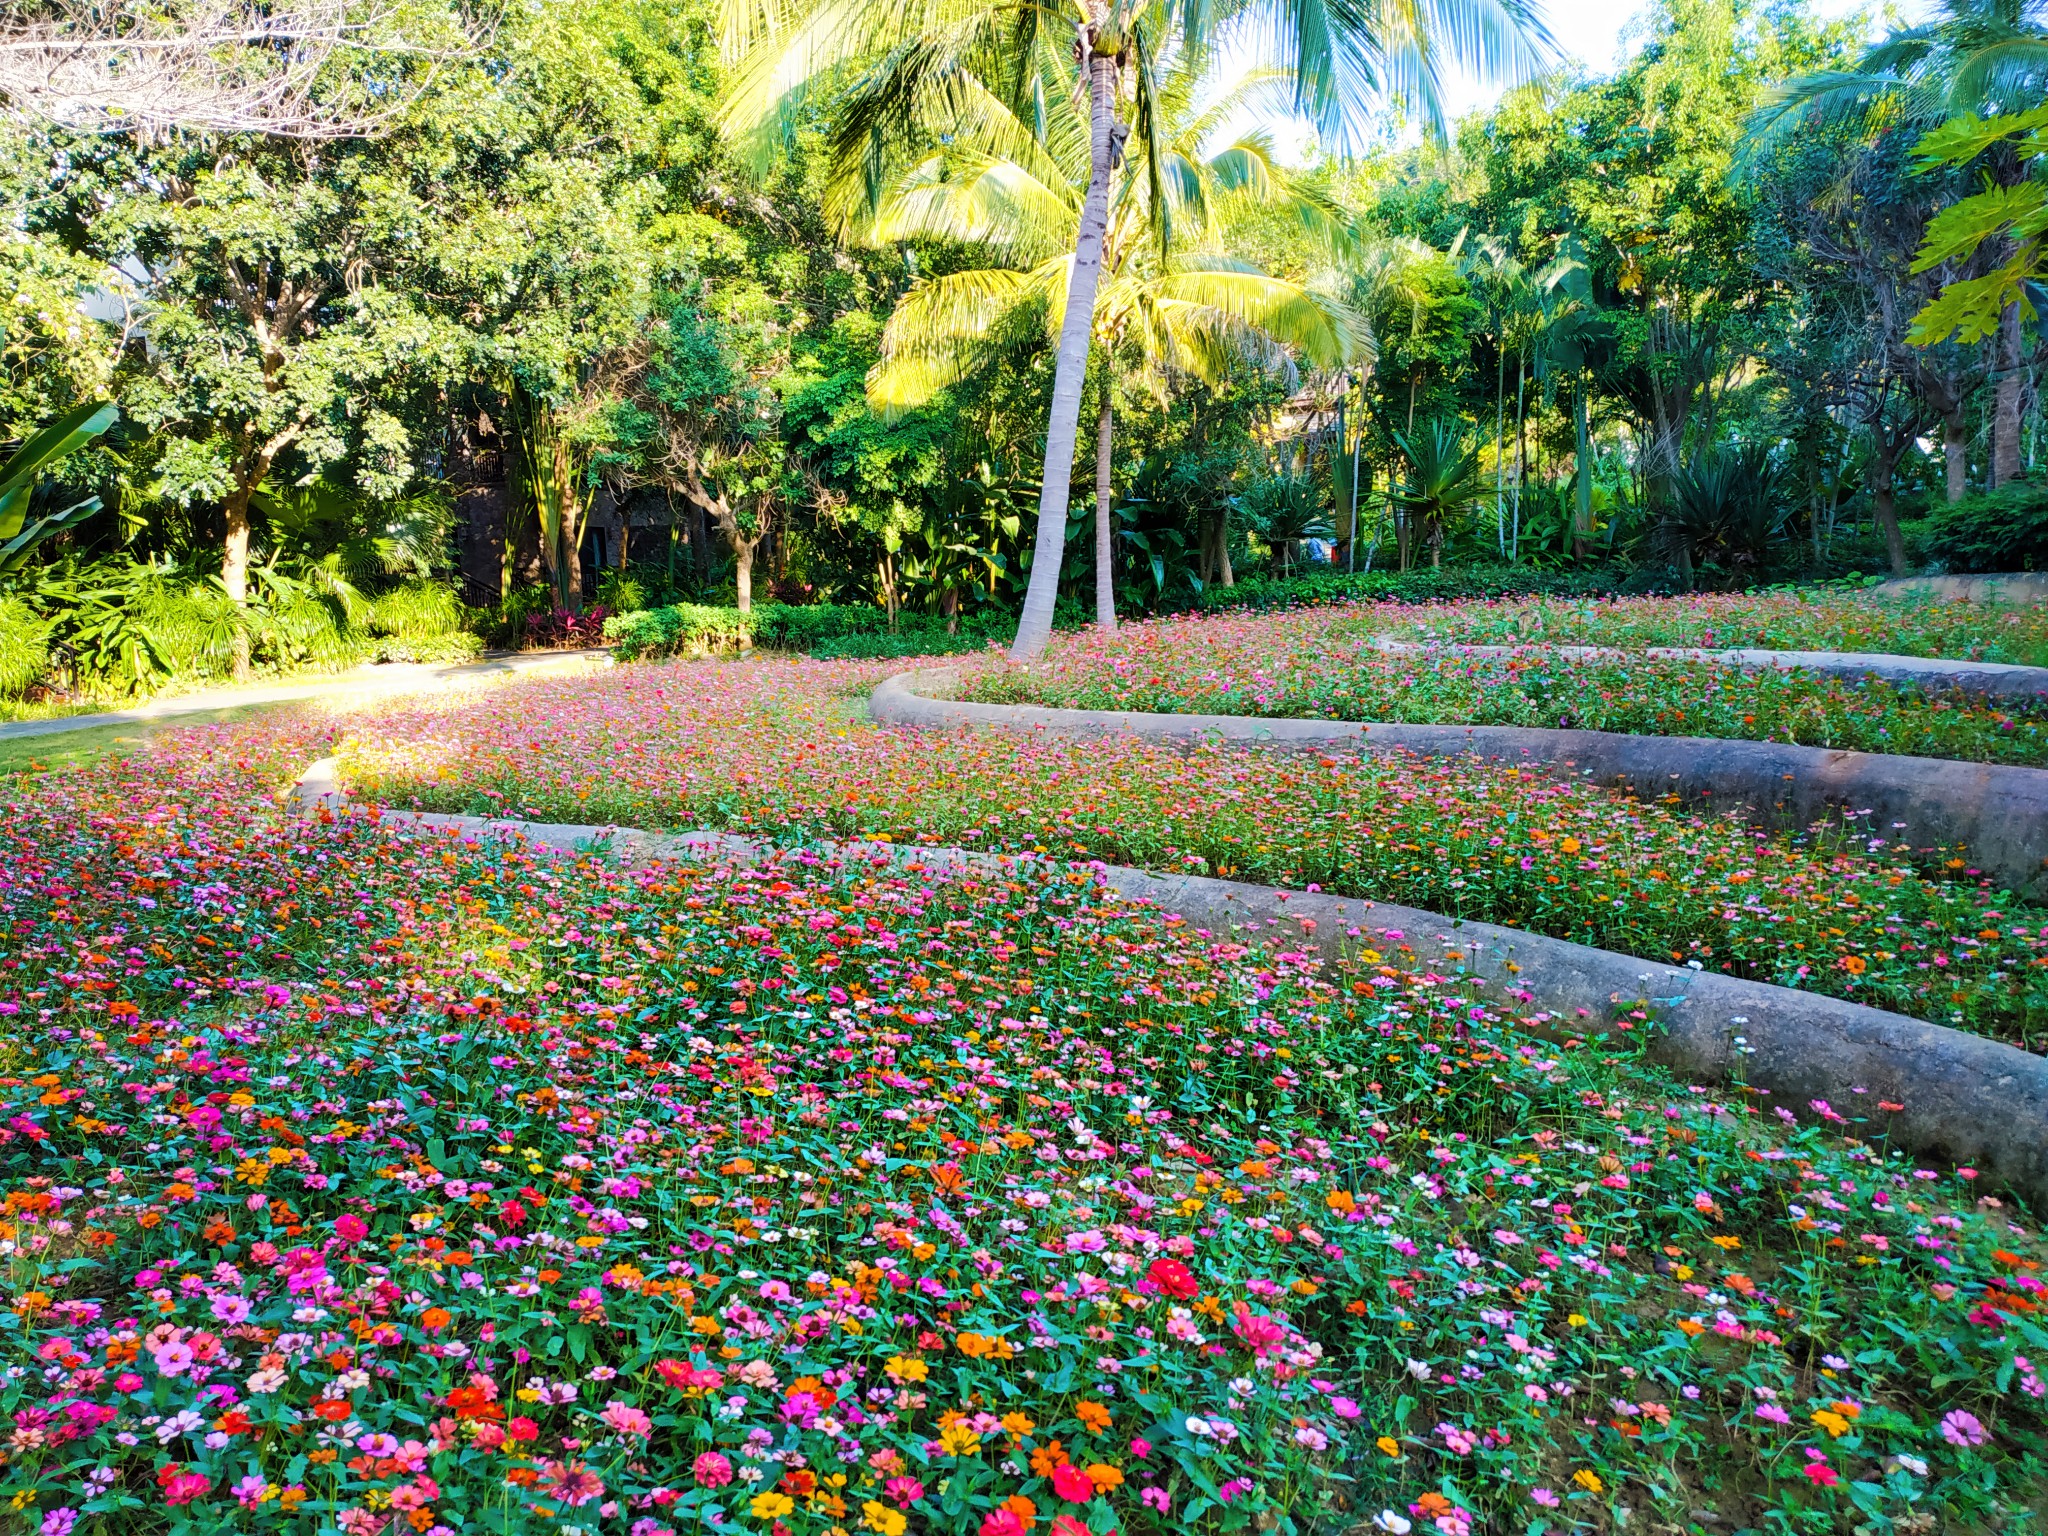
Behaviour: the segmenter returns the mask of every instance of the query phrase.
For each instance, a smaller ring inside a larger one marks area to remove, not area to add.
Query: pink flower
[[[720,1488],[728,1485],[734,1480],[734,1470],[730,1461],[723,1455],[715,1452],[708,1452],[698,1455],[693,1464],[693,1474],[699,1486],[707,1488]]]
[[[1949,1444],[1961,1447],[1972,1447],[1985,1444],[1989,1437],[1981,1422],[1972,1414],[1963,1410],[1954,1410],[1943,1417],[1940,1427],[1943,1437]]]
[[[1558,1495],[1551,1489],[1547,1487],[1539,1487],[1531,1489],[1530,1498],[1539,1505],[1546,1508],[1555,1508],[1559,1506],[1561,1501]]]
[[[1165,1490],[1157,1487],[1145,1487],[1140,1494],[1141,1502],[1163,1515],[1169,1514],[1171,1507],[1170,1497]]]
[[[1335,1396],[1330,1399],[1330,1406],[1339,1418],[1347,1420],[1355,1420],[1361,1416],[1361,1407],[1356,1401],[1344,1396]]]
[[[368,1235],[369,1228],[360,1216],[349,1214],[338,1218],[334,1225],[335,1234],[344,1242],[352,1244],[363,1241]]]
[[[1094,1484],[1083,1471],[1069,1463],[1063,1463],[1055,1468],[1052,1480],[1055,1493],[1063,1500],[1075,1503],[1087,1503],[1095,1497]]]
[[[885,1496],[900,1507],[906,1508],[922,1499],[925,1494],[924,1485],[919,1481],[906,1475],[889,1478],[884,1487]]]
[[[600,1416],[605,1423],[616,1432],[645,1439],[651,1434],[652,1424],[650,1417],[643,1411],[621,1400],[613,1400],[606,1407]]]
[[[577,1462],[548,1463],[544,1469],[548,1478],[547,1490],[554,1499],[571,1507],[577,1507],[600,1498],[605,1491],[605,1484],[582,1463]]]
[[[1136,1459],[1143,1460],[1148,1458],[1152,1449],[1150,1442],[1140,1437],[1135,1437],[1130,1441],[1129,1448],[1131,1453]]]
[[[1815,1485],[1822,1487],[1834,1487],[1840,1482],[1839,1476],[1833,1468],[1823,1461],[1814,1461],[1804,1466],[1802,1470]]]
[[[979,1536],[1026,1536],[1026,1528],[1017,1514],[1009,1508],[998,1508],[983,1519],[979,1529]]]

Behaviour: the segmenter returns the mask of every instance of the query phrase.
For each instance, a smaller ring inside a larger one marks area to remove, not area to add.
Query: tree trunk
[[[250,535],[249,504],[256,480],[232,490],[225,503],[226,527],[223,549],[222,581],[229,599],[240,609],[247,604]],[[250,646],[248,632],[238,623],[232,641],[233,678],[238,682],[247,681],[250,675]]]
[[[752,572],[756,543],[733,539],[733,545],[736,562],[736,605],[739,612],[750,613],[752,604]]]
[[[1898,458],[1914,434],[1910,427],[1895,436],[1874,426],[1872,452],[1868,471],[1874,517],[1885,540],[1888,561],[1895,577],[1907,574],[1907,564],[1893,490],[1893,474]]]
[[[1217,514],[1217,557],[1221,583],[1226,589],[1234,587],[1234,576],[1228,549],[1228,511],[1227,506]]]
[[[1096,624],[1103,633],[1115,633],[1117,624],[1113,577],[1111,507],[1113,490],[1112,473],[1113,412],[1108,383],[1106,379],[1097,432],[1095,543],[1096,585]]]
[[[1582,376],[1575,394],[1575,411],[1577,472],[1576,501],[1573,528],[1573,554],[1575,560],[1582,562],[1589,556],[1593,529],[1592,500],[1591,455],[1586,396],[1588,381]]]
[[[1010,653],[1012,661],[1029,661],[1042,653],[1050,637],[1065,542],[1067,508],[1107,220],[1110,183],[1121,139],[1116,114],[1117,59],[1093,53],[1093,28],[1084,33],[1091,113],[1091,163],[1089,184],[1082,209],[1056,361],[1054,384],[1047,428],[1034,556],[1024,607]]]
[[[2016,300],[2004,309],[1998,340],[1998,371],[1995,392],[1991,486],[2002,486],[2021,477],[2021,439],[2024,368],[2022,353],[2022,321]]]
[[[1959,500],[1968,492],[1968,456],[1964,422],[1961,412],[1957,411],[1944,420],[1943,447],[1945,466],[1945,498],[1950,504]]]

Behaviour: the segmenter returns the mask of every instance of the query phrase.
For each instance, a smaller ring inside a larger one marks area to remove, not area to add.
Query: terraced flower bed
[[[838,868],[798,852],[761,869],[668,865],[645,870],[268,814],[291,727],[188,730],[133,761],[0,790],[0,1010],[0,1171],[7,1213],[0,1402],[15,1426],[0,1484],[20,1527],[53,1536],[160,1531],[782,1533],[1304,1531],[1321,1523],[1428,1532],[1747,1526],[1811,1531],[2015,1529],[2040,1516],[2048,1465],[2041,1235],[1964,1171],[1918,1167],[1884,1147],[1885,1103],[1783,1106],[1666,1081],[1628,1048],[1540,1038],[1390,947],[1333,970],[1095,905],[1085,875],[946,880],[900,863]],[[674,667],[478,698],[438,721],[541,799],[619,782],[755,816],[901,791],[899,762],[825,704],[856,668]],[[995,806],[993,760],[959,748],[993,834],[1018,841],[1047,800]],[[729,753],[698,742],[715,678],[754,680],[723,698]],[[1041,778],[1078,762],[1017,754]],[[759,717],[808,698],[807,720]]]
[[[1494,645],[1559,644],[1621,647],[1744,648],[1870,652],[2036,666],[2048,665],[2048,607],[2000,607],[1820,590],[1809,592],[1695,595],[1671,598],[1547,599],[1382,608],[1376,611],[1381,631],[1400,638]]]
[[[1107,641],[1090,631],[1060,638],[1046,658],[1028,668],[983,669],[962,696],[993,703],[1031,703],[1059,707],[1415,723],[1525,726],[1785,742],[1808,746],[2030,766],[2048,765],[2048,709],[1868,681],[1846,681],[1795,670],[1748,671],[1683,659],[1566,656],[1545,645],[1503,656],[1386,652],[1375,643],[1389,621],[1377,611],[1321,609],[1255,616],[1179,619],[1129,626]]]
[[[1484,765],[1337,752],[1315,755],[1229,748],[1191,750],[1127,740],[1067,742],[1004,732],[936,736],[874,729],[857,719],[858,702],[884,669],[821,661],[627,667],[594,680],[387,709],[358,725],[342,751],[346,772],[365,799],[411,808],[659,828],[723,827],[778,835],[877,836],[971,847],[1030,850],[1364,895],[1849,998],[2037,1047],[2048,1042],[2048,913],[1997,893],[1958,856],[1932,875],[1890,842],[1890,829],[1851,823],[1800,840],[1760,833],[1732,817],[1704,817],[1622,798],[1591,785]]]

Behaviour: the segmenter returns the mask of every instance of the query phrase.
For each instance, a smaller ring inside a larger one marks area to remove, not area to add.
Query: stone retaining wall
[[[1424,756],[1462,756],[1534,766],[1705,809],[1738,810],[1764,826],[1800,828],[1853,811],[1857,828],[1874,837],[1919,848],[1962,847],[1971,866],[2023,896],[2048,899],[2048,771],[1747,741],[1496,726],[1456,726],[1061,709],[962,702],[932,696],[958,684],[955,669],[935,668],[891,677],[871,694],[870,713],[879,723],[934,728],[991,726],[1079,735],[1129,735],[1152,740],[1196,742],[1217,739],[1290,747],[1412,752]]]

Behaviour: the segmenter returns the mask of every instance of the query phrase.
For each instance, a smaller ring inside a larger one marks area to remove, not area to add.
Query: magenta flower
[[[1942,1436],[1949,1444],[1960,1447],[1974,1447],[1987,1443],[1989,1436],[1982,1423],[1972,1414],[1964,1410],[1954,1410],[1944,1416],[1940,1426]]]

